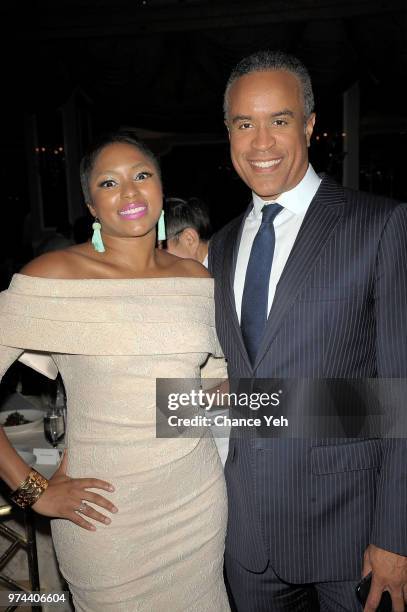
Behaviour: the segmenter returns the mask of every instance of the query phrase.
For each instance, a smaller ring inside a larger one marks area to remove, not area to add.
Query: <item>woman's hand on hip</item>
[[[111,522],[110,518],[85,502],[89,502],[106,510],[111,513],[117,513],[117,508],[108,499],[87,489],[101,489],[106,491],[113,492],[115,488],[110,483],[96,478],[71,478],[66,475],[67,461],[66,451],[59,467],[50,480],[48,487],[32,507],[37,512],[43,515],[55,518],[63,518],[69,520],[87,530],[95,531],[95,526],[87,518],[106,524]]]

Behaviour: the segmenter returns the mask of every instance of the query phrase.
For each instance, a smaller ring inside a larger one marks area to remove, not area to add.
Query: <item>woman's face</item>
[[[91,201],[89,208],[92,214],[100,220],[104,235],[119,237],[133,237],[144,236],[154,230],[162,209],[162,190],[161,181],[156,167],[153,161],[133,145],[122,143],[113,143],[104,147],[96,158],[89,182]]]

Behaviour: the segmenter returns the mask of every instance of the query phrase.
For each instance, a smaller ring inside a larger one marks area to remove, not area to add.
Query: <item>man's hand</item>
[[[388,590],[390,593],[394,612],[405,612],[405,604],[407,601],[407,558],[383,549],[377,547],[371,543],[365,551],[362,575],[364,576],[372,571],[372,578],[371,587],[368,598],[363,612],[374,612],[378,606],[384,590]]]

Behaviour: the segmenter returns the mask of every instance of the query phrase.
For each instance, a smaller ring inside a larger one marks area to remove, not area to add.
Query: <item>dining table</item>
[[[45,437],[43,420],[39,419],[28,428],[9,427],[5,429],[8,438],[16,450],[22,452],[24,459],[33,453],[30,465],[45,477],[49,479],[57,468],[64,446],[63,441],[54,449]],[[60,573],[52,541],[50,519],[33,512],[32,516],[36,538],[40,588],[42,593],[59,593],[68,591],[68,586]],[[7,563],[2,572],[17,582],[28,586],[29,575],[26,551],[20,549]],[[24,525],[21,519],[21,512],[17,510],[6,516],[0,517],[1,523],[20,533],[24,531]],[[57,606],[53,605],[42,604],[43,612],[54,610],[61,612],[72,612],[73,610],[68,598],[65,603],[59,602]],[[45,411],[43,398],[35,396],[23,397],[26,406],[28,401],[35,409]],[[0,414],[6,407],[9,411],[11,406],[22,405],[22,398],[16,395],[7,399],[7,405],[0,405]],[[10,503],[7,488],[3,485],[0,489],[0,506]],[[0,557],[9,544],[6,538],[0,536]]]

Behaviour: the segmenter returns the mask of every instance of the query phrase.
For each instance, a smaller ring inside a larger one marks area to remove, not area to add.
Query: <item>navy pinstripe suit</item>
[[[209,268],[215,279],[216,318],[218,335],[228,364],[229,378],[334,378],[405,377],[407,373],[407,205],[343,188],[328,177],[324,177],[307,213],[278,285],[262,342],[253,368],[246,352],[234,304],[233,277],[244,215],[232,221],[212,238],[210,245]],[[229,498],[229,520],[225,551],[251,571],[262,572],[270,561],[277,575],[288,582],[301,583],[337,580],[357,580],[360,576],[363,554],[369,543],[407,556],[407,442],[403,440],[340,438],[291,440],[271,438],[261,441],[235,438],[231,442],[225,471]]]

